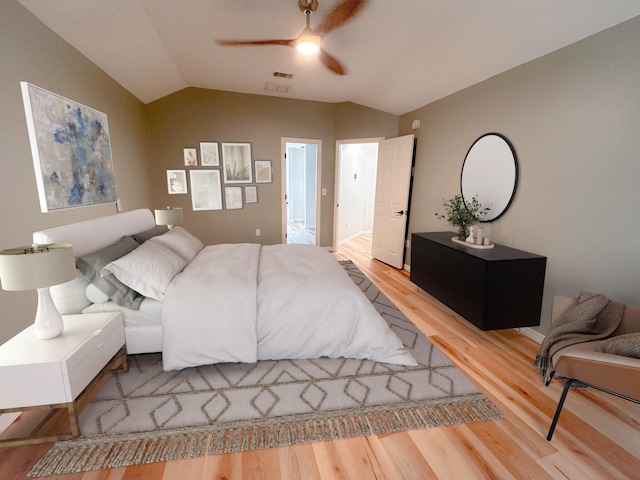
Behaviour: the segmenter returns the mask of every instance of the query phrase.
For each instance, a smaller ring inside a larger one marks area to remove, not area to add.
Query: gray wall
[[[2,0],[0,4],[0,88],[2,104],[0,118],[0,194],[5,206],[0,212],[0,249],[32,243],[32,231],[116,213],[114,204],[65,210],[47,213],[40,212],[32,159],[19,81],[26,81],[107,114],[108,118],[117,190],[124,209],[129,210],[149,206],[151,202],[151,184],[146,180],[149,168],[143,105],[92,63],[52,32],[20,5],[12,0]],[[36,292],[8,292],[0,289],[0,342],[3,342],[33,322],[36,306]]]
[[[192,88],[188,88],[146,105],[151,154],[153,165],[149,175],[156,187],[155,204],[183,207],[185,226],[207,244],[233,242],[259,242],[265,244],[281,243],[282,236],[281,217],[282,170],[281,153],[281,137],[322,140],[321,188],[327,189],[327,195],[321,197],[320,233],[319,246],[330,246],[333,242],[333,208],[335,165],[335,141],[339,139],[376,136],[393,137],[397,135],[399,118],[394,115],[353,104],[333,104]],[[191,211],[191,195],[168,195],[166,185],[166,169],[183,169],[182,152],[184,147],[199,147],[200,141],[235,142],[251,142],[252,159],[271,160],[273,167],[273,184],[258,184],[258,203],[244,206],[243,210]],[[254,236],[256,228],[261,229],[261,237]]]
[[[417,155],[409,232],[451,230],[433,214],[443,212],[442,201],[459,192],[460,169],[467,151],[476,138],[487,132],[503,133],[514,145],[519,160],[519,182],[516,196],[508,213],[484,230],[498,243],[547,256],[547,264],[542,324],[539,330],[544,333],[548,327],[551,299],[556,294],[576,295],[582,290],[600,292],[620,301],[640,305],[640,117],[640,62],[638,58],[640,39],[640,17],[488,80],[442,100],[401,116],[400,134],[411,133],[411,120],[421,118],[422,126],[417,132]]]

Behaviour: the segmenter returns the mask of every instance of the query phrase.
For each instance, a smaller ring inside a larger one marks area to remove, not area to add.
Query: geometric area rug
[[[342,265],[419,363],[415,368],[380,363],[368,360],[322,358],[318,359],[263,361],[252,364],[217,364],[166,372],[162,368],[161,354],[129,355],[129,372],[113,374],[79,415],[81,436],[77,439],[57,442],[29,473],[28,477],[39,477],[217,454],[235,452],[473,422],[504,418],[500,412],[451,361],[402,314],[354,264],[347,260]]]

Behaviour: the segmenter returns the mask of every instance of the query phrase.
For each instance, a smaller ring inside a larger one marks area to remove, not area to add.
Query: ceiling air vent
[[[294,78],[293,77],[293,74],[286,73],[280,72],[274,72],[273,75],[275,77],[290,79]]]
[[[264,90],[271,92],[285,93],[288,92],[288,91],[291,86],[290,84],[278,84],[273,82],[269,82],[267,81],[264,86]]]

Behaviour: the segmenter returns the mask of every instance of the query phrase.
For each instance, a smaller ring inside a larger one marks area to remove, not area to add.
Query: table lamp
[[[174,208],[167,206],[166,209],[156,209],[155,212],[156,225],[167,225],[169,229],[173,229],[174,225],[181,224],[183,221],[183,213],[182,208]]]
[[[56,307],[50,294],[49,287],[76,279],[76,268],[72,245],[67,243],[54,243],[50,244],[14,248],[0,251],[0,279],[3,290],[14,291],[37,289],[38,295],[38,303],[34,326],[35,335],[41,339],[49,339],[57,337],[62,333],[64,325],[61,316]]]

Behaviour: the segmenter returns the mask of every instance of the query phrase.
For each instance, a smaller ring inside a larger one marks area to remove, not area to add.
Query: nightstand
[[[113,370],[126,371],[127,367],[123,321],[121,313],[95,313],[63,316],[64,330],[60,336],[50,340],[41,340],[36,337],[32,326],[25,329],[0,347],[0,383],[2,390],[0,397],[0,413],[38,409],[48,409],[53,410],[27,438],[0,440],[0,447],[12,445],[22,445],[74,438],[80,435],[77,417],[77,406],[103,376]],[[68,410],[71,431],[58,434],[38,435],[37,431],[58,408]]]

